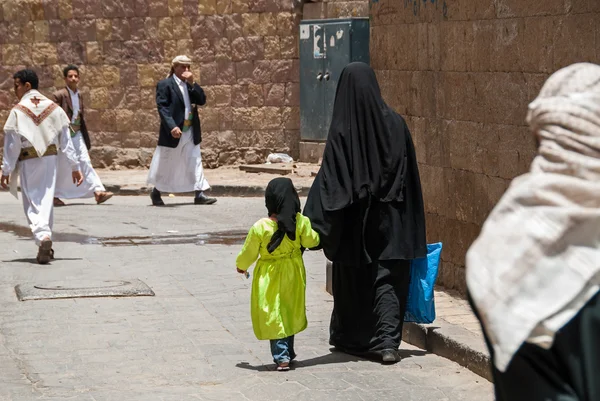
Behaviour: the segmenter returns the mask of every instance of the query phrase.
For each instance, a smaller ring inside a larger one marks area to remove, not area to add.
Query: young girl
[[[306,277],[301,248],[313,248],[319,245],[319,236],[311,227],[310,220],[300,213],[300,200],[291,180],[287,178],[276,178],[269,183],[265,195],[266,205],[269,217],[257,221],[250,230],[236,261],[237,271],[246,275],[247,269],[260,257],[256,265],[252,284],[251,305],[251,313],[254,332],[259,340],[270,339],[272,355],[279,371],[289,370],[289,364],[296,356],[294,349],[294,335],[304,330],[307,326],[305,307],[305,295]]]

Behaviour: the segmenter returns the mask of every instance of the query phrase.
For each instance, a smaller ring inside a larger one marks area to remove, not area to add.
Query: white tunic
[[[178,146],[174,148],[158,146],[153,156],[148,175],[147,183],[154,186],[158,190],[168,192],[177,193],[208,190],[210,187],[204,175],[200,147],[200,145],[194,145],[193,140],[193,127],[187,131],[182,133]],[[191,104],[187,87],[178,77],[173,76],[184,98],[185,110],[186,117],[191,112]]]
[[[98,175],[93,168],[89,154],[80,130],[71,138],[80,169],[84,178],[83,183],[78,187],[72,184],[71,169],[67,156],[61,152],[58,156],[58,164],[55,197],[67,199],[84,198],[90,198],[95,196],[95,192],[104,192],[105,188],[102,183]],[[80,103],[78,94],[67,88],[71,98],[73,109],[73,115],[72,122],[75,122],[80,112]]]
[[[31,143],[15,131],[5,130],[4,135],[4,152],[2,170],[2,175],[10,175],[19,163],[19,174],[24,210],[37,245],[46,237],[52,237],[53,215],[53,201],[56,177],[57,155],[38,157],[22,161],[18,161],[19,156],[22,148],[31,147]],[[73,172],[78,170],[78,165],[67,125],[52,143],[59,146],[61,152],[65,154]],[[71,180],[72,187],[76,186]]]
[[[148,175],[147,183],[154,186],[157,190],[174,193],[179,193],[196,191],[207,191],[210,187],[204,175],[200,147],[200,145],[194,145],[193,140],[193,128],[183,133],[176,148],[158,146],[153,156]]]

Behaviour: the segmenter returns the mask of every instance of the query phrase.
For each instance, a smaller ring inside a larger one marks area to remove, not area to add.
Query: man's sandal
[[[50,262],[50,261],[53,257],[52,245],[52,241],[50,239],[46,239],[41,242],[41,243],[39,247],[38,252],[36,259],[39,265],[40,264],[46,264]]]
[[[112,198],[114,194],[111,192],[101,192],[101,193],[95,196],[97,204],[101,204]]]

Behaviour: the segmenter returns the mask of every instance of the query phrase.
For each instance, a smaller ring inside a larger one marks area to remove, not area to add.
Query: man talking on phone
[[[195,82],[193,74],[190,69],[191,59],[184,55],[173,58],[170,72],[167,78],[158,82],[156,90],[156,100],[158,111],[161,121],[158,144],[151,163],[147,182],[154,186],[150,196],[154,206],[160,206],[164,205],[160,192],[176,193],[195,192],[194,203],[200,205],[206,205],[215,203],[216,199],[208,197],[203,193],[210,188],[204,174],[200,149],[201,135],[201,130],[197,107],[206,104],[206,96],[203,89]]]

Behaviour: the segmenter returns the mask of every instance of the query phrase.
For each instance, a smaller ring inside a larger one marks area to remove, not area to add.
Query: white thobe
[[[154,186],[158,190],[167,192],[178,193],[196,191],[207,191],[210,187],[204,175],[201,155],[200,144],[194,146],[193,139],[193,129],[191,126],[188,131],[183,132],[177,147],[173,148],[162,146],[158,146],[153,156],[148,175],[147,183]],[[185,110],[185,116],[188,116],[191,111],[191,105],[187,85],[177,77],[173,76],[184,98]]]
[[[18,161],[22,148],[31,147],[31,143],[14,131],[5,131],[2,170],[2,175],[10,175],[19,162],[20,169],[19,173],[24,210],[36,243],[39,247],[42,240],[47,237],[52,238],[53,216],[53,201],[55,189],[57,166],[57,156],[55,155],[34,158],[22,161]],[[79,168],[68,127],[65,127],[58,136],[51,144],[57,145],[61,152],[66,155],[71,171],[77,171]],[[71,186],[76,186],[71,180]]]
[[[73,185],[72,181],[70,164],[66,155],[61,152],[58,155],[58,162],[55,197],[67,199],[84,198],[90,198],[95,196],[95,192],[104,192],[105,188],[102,183],[98,175],[93,168],[90,157],[81,132],[79,130],[72,138],[73,145],[78,163],[84,179],[83,183],[78,187]],[[73,113],[72,123],[76,121],[80,111],[80,103],[78,94],[67,88],[72,101]]]

